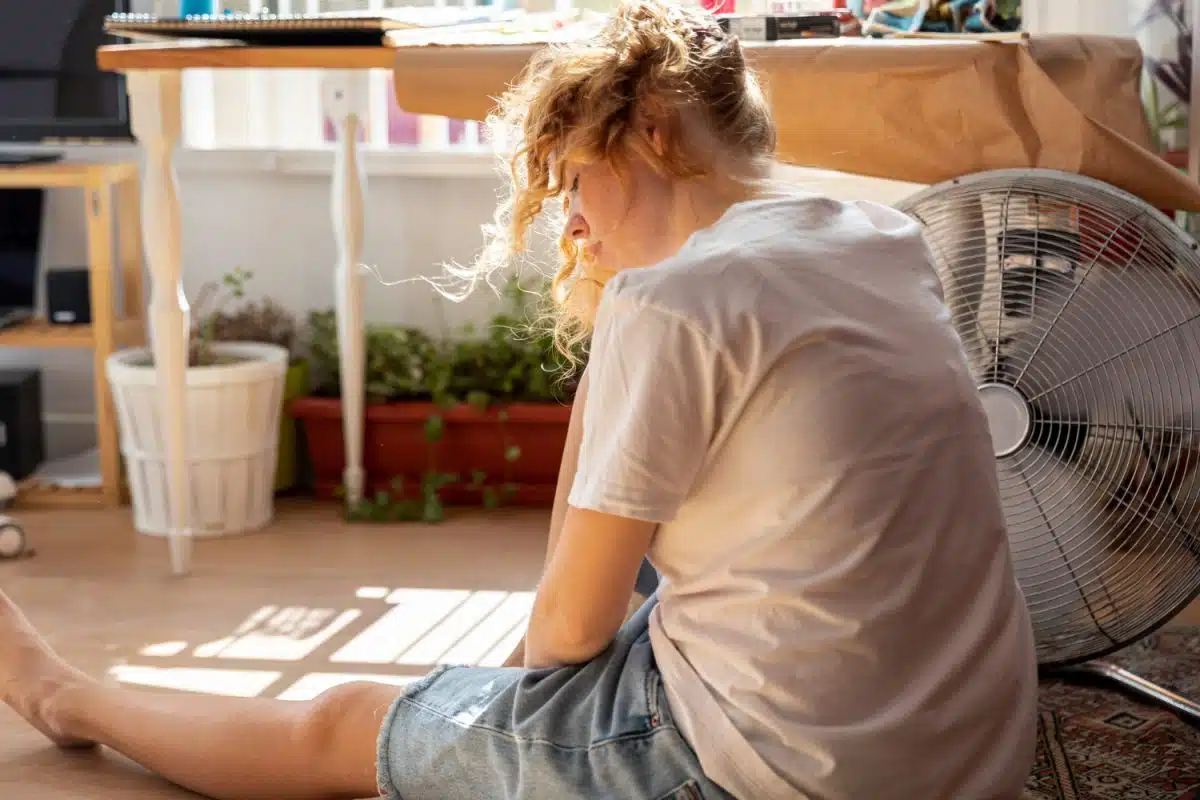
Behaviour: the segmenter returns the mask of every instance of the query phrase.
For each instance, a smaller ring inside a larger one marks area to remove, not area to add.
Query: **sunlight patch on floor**
[[[281,678],[281,673],[272,671],[228,670],[200,667],[161,667],[137,665],[118,665],[109,670],[108,677],[122,684],[153,688],[242,697],[256,697]]]
[[[505,642],[511,640],[514,628],[522,629],[532,607],[534,593],[412,589],[400,589],[390,594],[386,600],[393,607],[330,657],[332,663],[432,665],[448,663],[498,666],[508,654],[496,655]]]
[[[522,637],[535,599],[532,592],[480,591],[361,587],[354,594],[365,608],[334,609],[266,605],[254,611],[228,636],[191,646],[186,641],[172,640],[146,645],[137,653],[146,663],[116,665],[108,677],[123,684],[231,696],[258,696],[291,678],[292,673],[270,669],[244,670],[213,668],[202,661],[233,660],[299,664],[313,669],[282,688],[279,697],[292,700],[308,699],[333,686],[358,679],[403,686],[438,664],[500,666]],[[384,613],[324,658],[318,652],[360,619],[376,614],[375,608]],[[325,663],[346,665],[343,670],[322,670]],[[351,671],[354,666],[377,667],[372,673]],[[405,674],[372,674],[389,671],[388,665]],[[158,659],[170,659],[174,664],[153,664]]]
[[[139,652],[140,655],[150,657],[172,657],[177,656],[187,649],[188,643],[184,641],[170,641],[149,645],[143,648]]]
[[[302,660],[349,625],[363,613],[357,608],[336,613],[333,609],[316,609],[293,606],[279,609],[268,605],[252,615],[232,636],[198,646],[193,653],[198,658],[210,658],[294,661]]]

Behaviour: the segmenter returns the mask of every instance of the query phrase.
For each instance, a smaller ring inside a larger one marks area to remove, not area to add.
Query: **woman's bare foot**
[[[0,695],[4,702],[57,745],[66,748],[89,747],[93,742],[71,735],[65,716],[59,712],[61,699],[71,691],[95,683],[92,679],[70,666],[57,655],[36,631],[16,604],[0,590]]]

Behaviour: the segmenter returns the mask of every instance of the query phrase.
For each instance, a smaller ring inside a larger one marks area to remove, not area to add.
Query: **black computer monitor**
[[[40,189],[0,189],[0,311],[23,310],[31,316],[35,308],[44,205],[44,191]]]
[[[0,123],[0,152],[7,143],[41,143],[50,140],[84,139],[127,140],[131,138],[127,96],[123,78],[119,74],[99,70],[95,51],[103,44],[120,41],[103,32],[106,15],[128,12],[129,0],[0,0]]]

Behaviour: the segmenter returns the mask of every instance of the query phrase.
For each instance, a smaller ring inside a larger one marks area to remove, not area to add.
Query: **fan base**
[[[1072,672],[1085,674],[1120,684],[1124,689],[1150,702],[1170,708],[1186,721],[1191,724],[1200,726],[1200,704],[1179,695],[1167,689],[1113,664],[1101,661],[1091,661],[1062,670],[1066,673]]]

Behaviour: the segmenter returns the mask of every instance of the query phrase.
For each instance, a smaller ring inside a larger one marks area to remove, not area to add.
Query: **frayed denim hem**
[[[425,690],[447,671],[454,667],[450,665],[443,665],[435,668],[425,675],[405,687],[403,692],[394,700],[383,721],[377,740],[377,789],[380,797],[389,800],[402,800],[393,782],[390,759],[390,742],[396,716],[401,706],[410,697]]]

